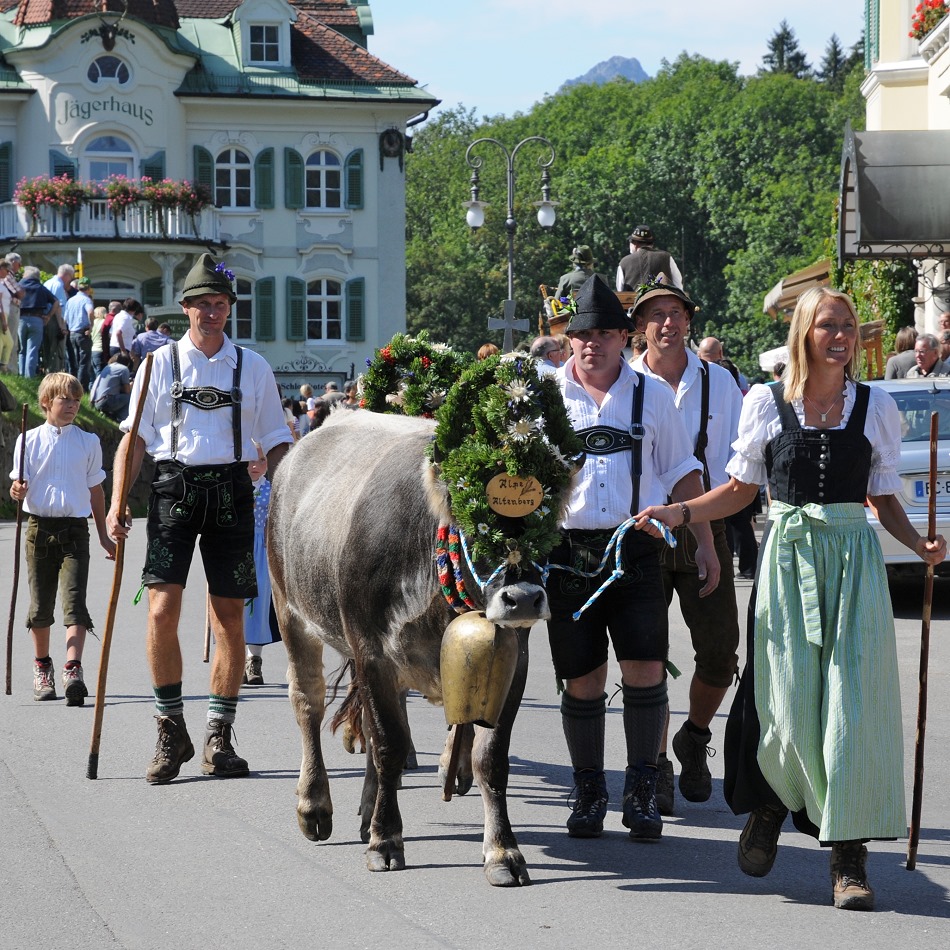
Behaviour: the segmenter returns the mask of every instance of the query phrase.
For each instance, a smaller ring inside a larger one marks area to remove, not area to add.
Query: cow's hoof
[[[405,869],[405,859],[404,852],[391,846],[383,846],[380,850],[368,849],[366,853],[367,868],[371,871],[396,871]]]
[[[305,810],[298,807],[297,814],[298,823],[304,836],[312,841],[320,841],[327,840],[332,832],[332,812],[318,809]]]
[[[472,773],[462,773],[460,770],[456,775],[455,787],[453,793],[459,796],[463,796],[469,792],[472,788],[474,783],[474,777]],[[438,772],[439,788],[444,790],[447,770],[440,765]]]
[[[484,870],[487,880],[492,886],[503,887],[525,886],[531,883],[525,860],[518,849],[509,849],[505,851],[497,853],[485,861]]]

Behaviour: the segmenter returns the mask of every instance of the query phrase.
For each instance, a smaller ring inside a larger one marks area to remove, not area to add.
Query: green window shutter
[[[50,177],[56,177],[65,176],[71,179],[76,179],[77,175],[77,162],[63,153],[56,150],[50,150],[49,156],[50,162]]]
[[[260,209],[273,209],[275,202],[274,167],[275,161],[275,151],[272,147],[264,150],[257,155],[254,165],[255,171],[255,183],[256,207]]]
[[[276,280],[273,276],[256,281],[254,291],[254,310],[256,334],[256,340],[260,342],[267,342],[276,340]]]
[[[354,342],[364,342],[366,337],[365,318],[365,277],[348,280],[345,287],[346,326],[346,340]]]
[[[362,209],[364,205],[363,160],[363,149],[357,149],[350,153],[345,160],[344,166],[345,174],[345,208],[350,209]]]
[[[163,296],[163,281],[161,276],[157,276],[143,281],[141,286],[142,302],[145,307],[160,307],[164,305]]]
[[[286,280],[287,308],[287,321],[286,336],[288,341],[302,341],[306,339],[306,302],[307,286],[304,280],[289,276]]]
[[[149,157],[141,160],[140,165],[140,177],[147,177],[153,181],[162,181],[166,176],[166,167],[165,150],[160,150]]]
[[[209,189],[209,192],[214,196],[214,159],[211,153],[202,146],[196,145],[193,150],[194,174],[194,179],[197,184],[202,185]]]
[[[284,175],[285,195],[284,199],[285,207],[289,209],[299,209],[303,207],[305,199],[304,192],[304,160],[301,154],[291,148],[284,148]]]
[[[0,201],[6,202],[11,200],[13,195],[13,143],[8,141],[0,144]]]

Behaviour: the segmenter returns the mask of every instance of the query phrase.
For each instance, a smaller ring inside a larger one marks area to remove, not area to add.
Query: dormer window
[[[249,26],[249,63],[257,65],[277,65],[281,62],[280,37],[280,31],[278,25],[253,24]]]
[[[90,82],[97,85],[111,83],[121,86],[130,82],[131,74],[126,64],[117,57],[109,55],[97,57],[90,65],[86,74]]]

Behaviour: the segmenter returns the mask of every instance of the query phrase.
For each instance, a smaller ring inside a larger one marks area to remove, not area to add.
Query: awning
[[[830,283],[830,261],[822,260],[789,275],[778,282],[766,296],[762,311],[776,317],[782,314],[788,316],[793,311],[799,296],[806,291],[815,287],[826,286]]]
[[[760,369],[767,373],[772,373],[777,362],[787,363],[789,359],[789,352],[787,344],[779,347],[759,354],[758,358]]]
[[[838,243],[839,259],[897,259],[950,257],[950,131],[936,130],[920,131],[856,132],[846,125],[841,168]]]

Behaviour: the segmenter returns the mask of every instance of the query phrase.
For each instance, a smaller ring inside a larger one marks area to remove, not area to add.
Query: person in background
[[[754,387],[744,402],[728,482],[686,505],[649,506],[637,515],[637,526],[658,537],[652,517],[671,527],[723,517],[748,505],[766,478],[770,487],[769,525],[751,602],[747,663],[729,718],[726,736],[726,799],[736,814],[750,813],[737,847],[739,868],[749,876],[767,876],[775,863],[782,826],[790,810],[797,829],[831,846],[832,901],[839,909],[872,911],[875,898],[867,877],[867,840],[905,837],[902,723],[895,632],[885,564],[876,534],[868,522],[865,501],[887,531],[930,566],[943,562],[948,548],[944,537],[922,538],[909,520],[899,497],[905,487],[896,470],[901,441],[901,418],[893,397],[885,389],[857,383],[862,364],[857,313],[849,296],[822,286],[800,295],[789,327],[788,364],[782,382]]]
[[[17,282],[21,271],[21,256],[14,251],[6,255],[0,263],[6,266],[6,271],[0,270],[0,295],[8,329],[13,341],[13,349],[8,359],[7,364],[12,372],[16,373],[18,369],[19,339],[19,325],[20,303],[25,293]]]
[[[122,304],[120,310],[116,313],[110,329],[110,355],[120,352],[132,358],[131,348],[136,335],[135,323],[139,316],[144,316],[144,312],[140,303],[134,298],[128,297]]]
[[[914,326],[906,326],[899,329],[895,337],[895,354],[886,361],[884,378],[887,380],[899,378],[903,378],[911,368],[915,366],[914,350],[918,332]]]
[[[563,298],[574,295],[580,288],[594,273],[593,255],[591,249],[588,245],[581,245],[573,248],[570,259],[574,266],[572,270],[562,275],[559,280],[556,291],[556,297]]]
[[[772,373],[773,377],[773,381],[780,381],[782,378],[786,368],[786,363],[783,361],[777,361],[773,366]]]
[[[683,285],[683,279],[678,267],[670,254],[666,251],[655,248],[655,238],[651,228],[642,224],[635,227],[629,237],[629,254],[622,258],[618,266],[615,279],[617,292],[636,292],[641,285],[663,273],[666,281],[681,289]]]
[[[538,360],[538,370],[546,375],[553,375],[565,361],[560,343],[553,336],[539,336],[531,343],[529,352],[531,356]]]
[[[914,353],[915,365],[906,371],[905,378],[918,378],[946,376],[950,375],[950,364],[944,363],[940,357],[940,345],[937,339],[933,334],[925,333],[917,337],[914,347]]]
[[[43,284],[58,300],[61,320],[49,320],[46,325],[42,350],[42,359],[46,372],[56,372],[66,370],[74,375],[79,375],[69,366],[68,351],[69,330],[65,321],[66,306],[69,300],[77,292],[73,286],[75,272],[72,264],[60,264],[55,275]]]
[[[54,665],[50,655],[50,637],[58,586],[62,598],[63,622],[66,629],[66,658],[62,681],[67,706],[82,706],[87,693],[81,664],[86,633],[94,628],[85,600],[90,556],[88,518],[93,516],[100,544],[109,559],[114,558],[115,546],[106,531],[101,444],[97,436],[73,426],[84,390],[76,378],[65,373],[47,374],[39,385],[38,400],[47,422],[25,433],[23,480],[19,480],[19,464],[11,472],[10,498],[21,503],[29,517],[26,534],[26,553],[31,601],[26,626],[31,631],[34,648],[34,701],[56,700]],[[17,438],[13,459],[20,459],[23,435]]]
[[[19,285],[24,294],[20,302],[19,343],[19,367],[20,375],[26,377],[36,377],[46,324],[54,319],[59,327],[62,319],[58,299],[39,281],[40,271],[36,266],[26,266],[23,271],[23,278]]]
[[[0,372],[9,373],[15,350],[15,344],[11,326],[11,294],[5,282],[9,275],[9,264],[4,260],[0,258]]]
[[[630,360],[631,364],[636,360],[643,356],[647,351],[647,340],[645,334],[639,331],[635,331],[630,335],[629,344],[631,352],[631,356]]]
[[[63,317],[67,329],[66,350],[68,371],[79,379],[84,391],[88,391],[92,378],[92,343],[91,334],[94,305],[93,299],[94,291],[89,278],[83,277],[78,282],[78,290],[67,302]]]
[[[96,409],[115,421],[121,422],[128,416],[131,388],[131,357],[121,353],[115,353],[93,382],[90,394],[90,400]]]
[[[343,404],[350,409],[360,409],[360,404],[359,387],[356,380],[345,380],[343,390],[345,399]]]
[[[103,327],[108,312],[104,306],[94,307],[92,318],[92,327],[90,336],[92,381],[98,376],[104,366],[103,339]]]
[[[476,356],[478,360],[483,360],[500,352],[499,347],[492,343],[485,343],[477,351]]]
[[[946,363],[950,360],[950,329],[939,331],[938,338],[940,345],[940,359]]]
[[[131,355],[133,363],[133,375],[149,352],[153,352],[163,346],[169,344],[170,336],[160,332],[157,317],[147,317],[145,321],[145,330],[141,333],[137,334],[131,345]]]

